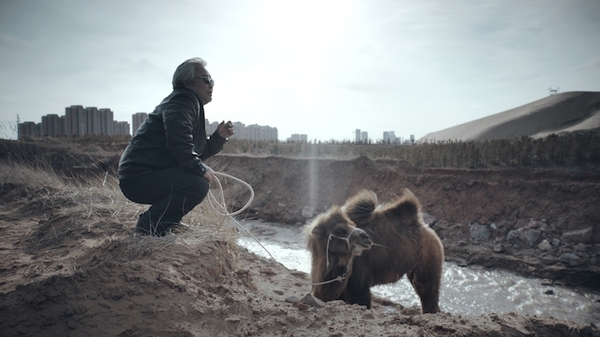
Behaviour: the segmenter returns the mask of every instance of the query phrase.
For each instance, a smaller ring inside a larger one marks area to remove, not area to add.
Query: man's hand
[[[234,135],[235,132],[233,123],[229,120],[226,124],[223,120],[218,126],[217,128],[217,132],[219,136],[226,139]]]
[[[205,178],[211,183],[215,176],[214,175],[214,171],[209,167],[205,165],[204,166],[206,167],[206,171],[203,177]]]

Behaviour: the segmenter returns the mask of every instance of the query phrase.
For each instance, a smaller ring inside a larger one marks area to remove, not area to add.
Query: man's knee
[[[203,201],[208,193],[210,186],[208,180],[203,177],[199,177],[190,181],[186,189],[186,194],[192,203],[198,204]]]

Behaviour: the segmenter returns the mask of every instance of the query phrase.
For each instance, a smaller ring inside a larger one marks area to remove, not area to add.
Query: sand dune
[[[496,139],[514,139],[522,136],[541,137],[554,133],[594,130],[600,129],[600,92],[565,92],[547,97],[519,107],[466,123],[425,135],[421,140],[436,141],[452,140],[475,141],[480,141]]]

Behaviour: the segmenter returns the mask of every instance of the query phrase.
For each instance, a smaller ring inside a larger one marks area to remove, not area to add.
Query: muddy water
[[[561,318],[584,324],[600,324],[600,293],[558,286],[544,286],[539,279],[524,278],[507,272],[459,267],[451,263],[445,263],[440,298],[441,311],[465,315],[476,315],[496,313],[513,313]],[[288,268],[306,272],[310,272],[310,258],[299,229],[258,222],[247,221],[242,223],[278,261]],[[403,278],[395,284],[373,287],[372,290],[375,295],[386,298],[407,307],[419,304],[419,300],[406,278]],[[269,258],[269,254],[249,234],[238,240],[241,245],[261,256]]]

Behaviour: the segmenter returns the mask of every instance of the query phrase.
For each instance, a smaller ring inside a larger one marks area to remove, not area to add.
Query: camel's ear
[[[316,226],[312,228],[310,232],[310,235],[315,236],[319,236],[321,233],[322,232],[319,226]]]

